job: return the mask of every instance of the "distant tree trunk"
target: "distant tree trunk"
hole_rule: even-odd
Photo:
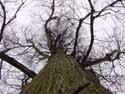
[[[34,77],[31,83],[30,83],[22,90],[20,94],[112,94],[110,91],[100,84],[99,80],[93,73],[88,70],[83,70],[75,61],[71,56],[66,55],[62,49],[58,49],[55,54],[49,57],[48,62],[48,63],[40,72],[35,78]]]

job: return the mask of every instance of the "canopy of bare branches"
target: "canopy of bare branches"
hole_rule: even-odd
[[[120,79],[123,75],[125,56],[124,58],[125,52],[125,7],[125,0],[35,0],[0,0],[0,84],[2,84],[0,87],[0,94],[14,94],[14,92],[19,92],[30,80],[36,76],[38,72],[42,69],[43,64],[47,63],[48,58],[56,54],[58,48],[63,49],[66,55],[73,57],[76,62],[84,69],[91,70],[99,79],[102,84],[106,87],[112,90],[114,94],[121,91],[121,81]],[[18,20],[23,20],[17,17],[26,14],[20,14],[27,9],[29,14],[30,21],[28,25],[24,25],[27,20],[25,17],[22,22],[23,26],[18,23]]]

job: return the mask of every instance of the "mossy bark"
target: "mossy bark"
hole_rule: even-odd
[[[59,49],[56,54],[51,56],[48,60],[48,63],[40,72],[32,81],[32,82],[27,85],[22,91],[20,94],[113,94],[110,91],[101,85],[95,75],[90,72],[91,71],[81,69],[80,67],[75,61],[72,57],[66,55],[63,51],[64,50]]]

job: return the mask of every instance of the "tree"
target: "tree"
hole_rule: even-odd
[[[34,31],[26,29],[22,30],[24,33],[24,37],[17,36],[15,33],[10,36],[5,33],[6,29],[5,27],[13,21],[16,17],[16,15],[24,3],[23,1],[17,9],[17,10],[12,18],[8,20],[6,13],[4,2],[0,1],[1,8],[2,12],[1,18],[2,18],[1,32],[0,37],[2,48],[5,48],[0,53],[0,57],[2,61],[5,61],[22,71],[25,75],[25,79],[22,80],[22,89],[21,94],[91,94],[89,93],[97,94],[104,93],[108,94],[112,94],[110,90],[106,89],[102,84],[105,81],[115,86],[119,86],[118,79],[122,76],[115,72],[115,67],[120,65],[124,57],[124,37],[123,33],[124,29],[123,19],[124,15],[124,0],[110,0],[107,4],[104,0],[104,6],[95,6],[103,2],[98,1],[87,0],[83,3],[82,1],[62,0],[44,0],[42,1],[37,1],[41,5],[41,9],[43,9],[40,14],[46,13],[45,16],[49,15],[47,18],[42,15],[40,15],[38,21],[41,21],[40,28],[43,26],[40,32],[32,25]],[[14,54],[23,58],[19,59],[25,62],[39,62],[44,59],[47,59],[48,61],[47,65],[37,74],[33,71],[21,63],[13,56]],[[108,25],[100,29],[97,28],[97,24],[101,24],[102,20],[104,23],[102,24],[108,24],[105,22],[109,21],[113,25],[108,28]],[[105,31],[106,33],[105,29],[110,30],[109,35],[105,36],[107,38],[98,36],[101,32],[96,32],[101,30],[103,34]],[[27,85],[28,78],[33,78],[32,82]],[[42,33],[45,37],[43,41],[41,37]],[[109,69],[105,72],[107,65]],[[36,23],[35,27],[38,25]],[[5,3],[8,3],[7,0]],[[117,23],[113,22],[117,21]],[[11,29],[7,29],[9,31]],[[30,33],[28,32],[33,31]],[[35,34],[32,33],[35,32]]]

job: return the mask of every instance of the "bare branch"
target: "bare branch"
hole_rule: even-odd
[[[24,3],[24,2],[21,3],[17,9],[15,13],[12,17],[8,22],[6,22],[7,18],[6,15],[6,11],[5,7],[2,2],[3,1],[0,1],[0,5],[2,9],[3,13],[3,17],[2,15],[3,20],[2,25],[0,29],[1,33],[0,31],[0,43],[3,37],[3,33],[5,28],[7,24],[11,23],[16,17],[17,14],[20,10]]]
[[[1,80],[1,76],[3,64],[3,60],[1,58],[0,67],[0,78]]]
[[[18,7],[15,13],[14,14],[5,25],[6,25],[10,23],[16,18],[17,14],[20,10],[21,8],[24,4],[24,2],[22,2]]]
[[[72,55],[73,56],[75,57],[76,53],[76,50],[78,43],[79,32],[82,25],[82,23],[87,17],[91,15],[91,12],[89,13],[83,18],[79,20],[79,23],[76,29],[75,40],[74,46],[73,50]]]
[[[124,1],[122,0],[117,0],[109,4],[99,11],[99,12],[95,17],[95,18],[100,16],[107,8],[112,7],[119,2]]]
[[[9,56],[2,52],[1,54],[0,52],[0,58],[5,61],[9,63],[11,65],[15,67],[23,72],[30,77],[32,77],[32,78],[36,76],[36,73],[33,71],[29,69],[23,65],[13,58]]]
[[[87,59],[91,51],[94,41],[94,18],[93,13],[94,15],[95,10],[91,2],[91,0],[88,0],[89,4],[90,4],[91,10],[90,23],[90,32],[91,38],[89,47],[85,56],[84,55],[81,63],[84,64],[82,63],[86,62]]]
[[[3,20],[2,25],[0,29],[1,33],[0,31],[0,43],[3,37],[3,33],[6,25],[6,11],[5,7],[1,1],[1,0],[0,1],[0,5],[2,9],[3,13]]]
[[[51,13],[49,17],[46,21],[45,26],[45,32],[46,34],[48,47],[51,53],[53,53],[52,48],[52,41],[51,32],[48,28],[48,23],[52,20],[57,18],[53,17],[55,9],[55,0],[53,0],[51,9]]]
[[[88,61],[84,63],[83,67],[88,67],[94,65],[99,64],[103,62],[109,61],[110,62],[114,62],[112,61],[120,59],[120,55],[125,53],[123,52],[118,51],[120,50],[115,50],[110,53],[107,53],[104,57],[96,59],[92,61]]]
[[[37,52],[41,55],[45,57],[46,58],[50,57],[48,56],[50,55],[45,54],[36,47],[34,42],[31,40],[27,40],[30,41],[32,44],[32,46],[36,51]]]

